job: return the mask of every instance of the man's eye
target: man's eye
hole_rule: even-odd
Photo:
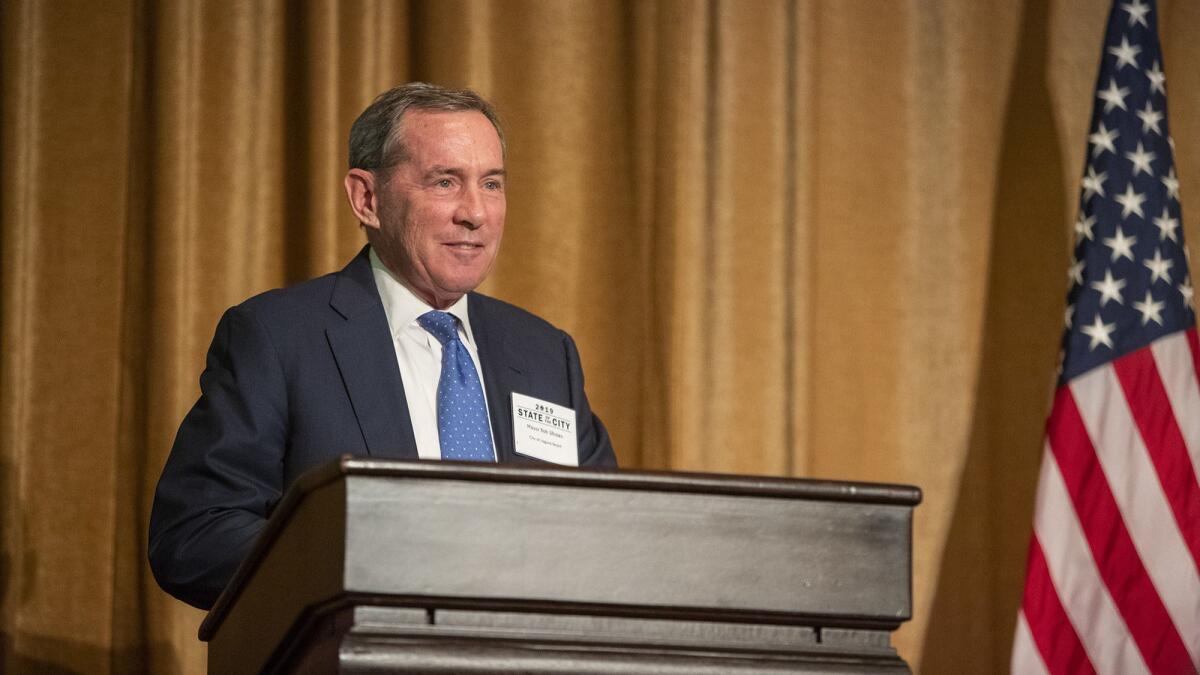
[[[498,181],[487,181],[485,184],[486,189],[491,190],[499,190],[502,188],[502,184]]]
[[[443,188],[450,188],[452,185],[452,181],[449,179],[442,179],[436,182],[436,186]]]

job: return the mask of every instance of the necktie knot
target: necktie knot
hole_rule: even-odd
[[[436,310],[432,310],[418,317],[417,321],[421,327],[434,336],[443,346],[458,338],[457,321],[452,314]]]

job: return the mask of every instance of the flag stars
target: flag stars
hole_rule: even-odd
[[[1169,270],[1174,265],[1174,261],[1170,259],[1162,259],[1161,250],[1156,249],[1153,259],[1142,262],[1151,271],[1151,285],[1161,280],[1170,286],[1171,282]]]
[[[1065,326],[1063,378],[1074,378],[1126,352],[1191,323],[1194,314],[1180,313],[1181,301],[1194,302],[1194,289],[1186,261],[1185,233],[1179,207],[1181,186],[1174,160],[1171,121],[1167,112],[1165,76],[1155,26],[1155,0],[1115,0],[1095,88],[1092,116],[1078,191],[1080,209],[1072,224],[1074,255],[1067,270],[1068,298],[1061,317]]]
[[[1131,213],[1135,213],[1140,217],[1145,218],[1142,206],[1146,199],[1145,194],[1135,192],[1131,182],[1123,194],[1115,196],[1115,200],[1122,205],[1122,217],[1128,217]]]
[[[1167,207],[1163,206],[1162,216],[1153,219],[1154,226],[1158,227],[1161,241],[1170,240],[1177,243],[1179,242],[1176,232],[1180,225],[1179,220],[1170,217]]]
[[[1090,240],[1094,240],[1093,228],[1096,222],[1095,215],[1080,213],[1078,218],[1074,226],[1074,230],[1077,236],[1077,241],[1084,239]]]
[[[1125,157],[1131,161],[1133,165],[1133,176],[1136,177],[1143,171],[1153,177],[1153,172],[1151,167],[1151,163],[1156,157],[1156,153],[1144,151],[1143,143],[1139,141],[1135,152],[1126,152]]]
[[[1174,166],[1169,169],[1168,175],[1161,178],[1161,181],[1167,190],[1168,194],[1168,197],[1177,201],[1179,200],[1179,189],[1180,183],[1176,176]]]
[[[1110,79],[1110,84],[1108,89],[1098,91],[1097,97],[1105,101],[1104,110],[1105,113],[1111,112],[1112,108],[1119,108],[1123,110],[1128,110],[1125,102],[1125,98],[1129,93],[1129,87],[1122,87],[1118,88],[1115,79]]]
[[[1165,95],[1165,74],[1161,69],[1157,59],[1153,64],[1151,69],[1145,71],[1150,84],[1152,94],[1155,92]]]
[[[1087,168],[1087,174],[1082,180],[1082,186],[1084,193],[1083,198],[1085,202],[1090,199],[1093,195],[1106,196],[1104,189],[1103,184],[1107,177],[1107,172],[1101,172],[1097,174],[1094,167],[1089,165]]]
[[[1092,282],[1091,288],[1101,293],[1100,306],[1104,307],[1108,301],[1113,300],[1119,304],[1123,304],[1123,299],[1120,291],[1125,287],[1127,282],[1123,279],[1114,279],[1110,270],[1105,270],[1105,278],[1101,281]]]
[[[1143,326],[1147,325],[1151,320],[1160,326],[1164,324],[1161,313],[1165,303],[1162,301],[1155,301],[1152,296],[1151,292],[1147,289],[1144,301],[1134,301],[1133,306],[1141,315],[1141,322]]]
[[[1128,41],[1126,36],[1122,36],[1120,45],[1116,47],[1109,47],[1107,52],[1115,56],[1117,60],[1116,67],[1118,71],[1127,66],[1137,67],[1136,57],[1142,50],[1140,46],[1136,45],[1131,45]]]
[[[1162,131],[1160,125],[1164,118],[1164,113],[1154,109],[1151,102],[1147,100],[1145,106],[1142,110],[1136,112],[1137,117],[1142,120],[1142,132],[1145,133],[1152,131],[1156,134],[1162,135]]]
[[[1095,350],[1098,345],[1103,344],[1110,349],[1114,348],[1111,338],[1111,334],[1115,329],[1115,323],[1104,324],[1098,313],[1094,321],[1091,325],[1083,325],[1080,330],[1091,338],[1089,346],[1089,350]]]
[[[1132,246],[1136,243],[1138,237],[1134,236],[1126,237],[1120,225],[1116,227],[1116,233],[1114,237],[1109,237],[1102,240],[1104,244],[1112,249],[1111,262],[1115,262],[1123,257],[1133,260]]]
[[[1138,23],[1148,29],[1148,23],[1146,17],[1151,8],[1150,6],[1142,3],[1141,0],[1134,0],[1132,3],[1120,3],[1120,9],[1128,13],[1128,26],[1131,27]]]
[[[1088,136],[1088,140],[1092,145],[1092,154],[1093,158],[1099,157],[1105,150],[1115,155],[1116,153],[1115,141],[1120,135],[1119,131],[1115,129],[1110,130],[1106,126],[1103,121],[1099,121],[1097,130]]]
[[[1070,266],[1068,274],[1069,280],[1073,282],[1076,285],[1083,285],[1083,271],[1085,267],[1085,261],[1081,259],[1076,261]]]

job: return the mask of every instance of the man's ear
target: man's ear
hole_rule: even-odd
[[[351,168],[345,177],[344,182],[347,197],[352,210],[362,225],[371,228],[378,229],[380,225],[378,214],[378,199],[376,175],[369,171],[357,168]]]

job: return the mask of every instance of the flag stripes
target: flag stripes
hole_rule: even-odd
[[[1200,647],[1200,563],[1196,555],[1200,501],[1195,460],[1200,443],[1200,416],[1175,413],[1200,410],[1196,329],[1175,333],[1093,370],[1057,390],[1048,423],[1025,589],[1012,656],[1013,673],[1196,673]]]
[[[1037,657],[1037,664],[1045,668],[1048,662],[1053,672],[1066,672],[1087,674],[1096,672],[1053,587],[1050,572],[1035,533],[1030,545],[1028,565],[1028,576],[1023,604],[1023,619],[1027,621],[1031,639],[1036,640],[1038,649],[1028,651]],[[1044,663],[1038,654],[1039,650],[1045,657]]]
[[[1193,468],[1200,467],[1200,414],[1186,414],[1190,411],[1200,411],[1200,380],[1193,367],[1194,363],[1200,362],[1189,345],[1189,338],[1194,339],[1197,331],[1192,329],[1182,333],[1178,333],[1153,343],[1152,350],[1161,380],[1168,397],[1175,420],[1182,434]]]
[[[1018,615],[1018,621],[1014,641],[1014,649],[1012,657],[1013,671],[1018,671],[1026,675],[1049,675],[1049,671],[1033,641],[1033,635],[1023,612]],[[1093,670],[1081,670],[1077,671],[1086,675],[1095,671]],[[1087,663],[1086,668],[1091,668],[1090,663]]]
[[[1149,671],[1095,565],[1080,523],[1073,511],[1069,494],[1053,452],[1047,444],[1043,454],[1035,514],[1034,533],[1044,554],[1054,588],[1097,672],[1139,675]],[[1073,673],[1079,671],[1065,670],[1056,665],[1052,673]],[[1013,673],[1024,672],[1014,667]]]
[[[1200,488],[1180,429],[1172,412],[1172,407],[1152,351],[1144,348],[1115,361],[1113,365],[1141,439],[1143,440],[1169,506],[1192,558],[1193,566],[1200,564]]]
[[[1196,329],[1194,327],[1186,331],[1186,337],[1190,349],[1193,368],[1193,373],[1196,378],[1196,381],[1200,382],[1200,337],[1198,337]],[[1195,409],[1189,412],[1196,414]]]
[[[1131,469],[1125,461],[1138,454],[1121,451],[1130,444],[1129,438],[1134,432],[1121,393],[1106,380],[1114,376],[1110,367],[1103,366],[1059,389],[1047,429],[1048,440],[1099,573],[1127,627],[1153,673],[1177,675],[1192,672],[1189,654],[1141,559],[1117,502],[1119,497],[1135,521],[1133,528],[1140,535],[1153,537],[1163,522],[1161,510],[1170,518],[1169,509],[1154,509],[1154,495],[1146,493],[1147,472]],[[1138,525],[1156,528],[1149,533],[1138,529]],[[1100,438],[1099,447],[1094,447],[1090,438]],[[1085,427],[1085,414],[1093,428]],[[1118,479],[1110,482],[1106,476],[1114,476]],[[1082,399],[1077,407],[1076,395]]]

